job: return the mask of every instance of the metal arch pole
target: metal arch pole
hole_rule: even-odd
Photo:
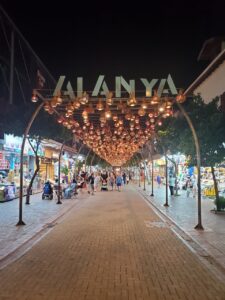
[[[145,182],[146,177],[145,176],[146,168],[146,164],[144,159],[144,185],[143,190],[146,191]]]
[[[138,166],[138,161],[135,157],[136,167],[135,169],[137,170]],[[135,179],[136,177],[137,172],[135,170]]]
[[[14,30],[12,30],[11,33],[11,43],[10,47],[11,45],[10,54],[10,81],[9,98],[9,104],[13,104],[13,94],[14,78],[14,49],[15,51],[14,42],[15,41],[14,34]]]
[[[201,205],[201,161],[200,144],[197,135],[196,131],[192,122],[189,116],[183,107],[180,103],[176,102],[177,105],[180,110],[184,116],[192,132],[192,133],[194,140],[196,151],[197,164],[198,178],[198,219],[198,223],[195,227],[195,229],[205,230],[204,229],[202,224]]]
[[[88,158],[91,151],[91,149],[89,149],[89,151],[85,159],[85,173],[86,171],[86,163]]]
[[[60,178],[61,174],[61,157],[63,150],[63,149],[65,142],[63,142],[60,149],[58,164],[58,196],[57,194],[58,198],[58,202],[57,200],[56,204],[62,204],[61,199],[61,192],[60,194],[61,188]]]
[[[135,170],[137,165],[138,168],[138,161],[134,156],[134,165],[135,163],[137,164],[133,166],[135,166]],[[136,170],[135,172],[135,174],[136,174]],[[135,175],[135,176],[136,176],[136,175]]]
[[[95,152],[94,154],[91,161],[91,173],[92,171],[92,164],[95,157]]]
[[[168,200],[168,161],[166,153],[165,154],[165,170],[166,184],[166,201],[164,205],[165,207],[169,207]]]
[[[150,196],[153,197],[154,195],[154,161],[152,156],[152,191]]]
[[[40,111],[44,104],[44,102],[43,102],[39,104],[39,105],[33,113],[29,122],[24,132],[21,148],[20,159],[20,179],[19,198],[19,220],[17,224],[17,226],[21,225],[25,225],[22,218],[23,206],[23,160],[24,150],[26,139],[29,133],[31,127],[36,117]]]
[[[84,144],[81,144],[81,145],[78,151],[77,155],[79,156],[80,153],[84,146]],[[76,174],[76,166],[75,168],[75,176]]]
[[[139,187],[141,187],[141,171],[140,162],[139,165]]]
[[[141,183],[140,174],[140,169],[141,171],[140,166],[140,161],[139,163],[137,157],[136,160],[138,169],[139,173],[138,171],[139,177],[139,182],[138,186],[141,187]]]

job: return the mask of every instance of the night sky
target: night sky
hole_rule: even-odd
[[[83,76],[87,88],[92,89],[99,74],[104,74],[109,87],[114,87],[114,75],[122,75],[126,79],[152,78],[165,78],[170,72],[175,82],[176,86],[186,88],[200,73],[209,62],[198,62],[197,57],[205,40],[214,36],[225,35],[225,22],[223,1],[210,1],[210,5],[203,1],[153,1],[157,3],[135,1],[135,3],[119,1],[90,2],[86,1],[62,1],[58,3],[54,1],[18,1],[2,0],[1,3],[41,59],[56,79],[61,75],[66,75],[73,82],[77,76]]]

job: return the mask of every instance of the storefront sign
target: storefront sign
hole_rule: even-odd
[[[41,163],[44,164],[52,164],[52,159],[51,158],[43,157],[41,159]]]
[[[22,137],[18,137],[13,135],[14,134],[4,134],[4,146],[3,144],[4,150],[12,151],[10,152],[20,153],[22,144]],[[24,150],[24,154],[27,155],[34,156],[34,153],[31,147],[30,146],[28,141],[26,141]],[[38,154],[39,156],[43,156],[44,154],[42,146],[40,144]],[[34,147],[36,147],[36,143],[33,139],[32,143]]]
[[[127,81],[121,76],[115,76],[115,84],[114,88],[109,89],[107,83],[105,79],[105,75],[99,75],[91,95],[93,97],[97,97],[100,95],[107,96],[111,90],[115,90],[115,93],[114,97],[121,97],[122,89],[129,94],[135,94],[135,80],[131,80]],[[145,95],[140,96],[151,97],[153,94],[153,90],[157,89],[158,96],[161,96],[163,94],[168,94],[177,95],[177,90],[170,73],[167,78],[159,79],[152,79],[150,80],[146,78],[140,78],[140,81],[145,91]],[[81,97],[84,91],[83,86],[83,78],[78,76],[77,81],[77,86],[75,90],[69,81],[65,84],[64,84],[66,76],[60,76],[58,81],[54,92],[54,96],[59,95],[64,89],[64,95],[68,95],[73,100],[76,96]],[[76,90],[77,91],[77,95],[73,92]]]

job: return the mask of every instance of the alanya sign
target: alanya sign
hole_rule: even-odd
[[[124,91],[130,94],[135,94],[135,80],[131,80],[127,81],[121,76],[115,76],[115,87],[114,89],[109,89],[107,83],[105,79],[105,75],[99,75],[93,90],[90,96],[94,97],[103,96],[107,96],[111,90],[115,91],[114,97],[119,98]],[[145,78],[141,78],[140,80],[143,85],[143,89],[145,92],[145,97],[150,97],[153,95],[153,91],[156,90],[159,97],[164,94],[168,94],[177,95],[178,93],[174,83],[170,74],[169,74],[167,78],[161,79],[153,79],[149,80]],[[77,85],[75,90],[69,81],[65,82],[66,76],[60,76],[54,91],[54,96],[56,96],[63,92],[64,95],[68,95],[72,99],[82,96],[84,91],[83,86],[83,77],[77,77]],[[76,90],[76,95],[74,94]]]

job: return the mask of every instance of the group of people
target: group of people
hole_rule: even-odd
[[[112,191],[116,187],[119,192],[122,186],[129,183],[130,177],[131,176],[127,176],[125,172],[121,173],[117,173],[113,172],[108,173],[106,170],[101,170],[103,171],[93,172],[89,173],[82,171],[77,176],[73,178],[69,184],[64,178],[60,184],[60,192],[63,198],[70,198],[74,195],[78,194],[78,189],[82,192],[84,188],[87,188],[89,194],[94,195],[95,192],[102,190],[108,190],[108,187],[110,187]],[[54,189],[58,194],[58,178],[56,178],[54,184],[51,184],[49,180],[45,182],[44,188],[44,192],[49,193],[53,193]]]
[[[186,190],[186,195],[188,199],[190,195],[192,192],[192,195],[194,198],[197,192],[197,188],[195,180],[191,176],[187,176],[185,183],[185,184],[182,188]],[[172,173],[169,174],[168,184],[170,191],[170,195],[173,196],[174,196],[174,194],[176,186],[176,179]],[[157,175],[156,180],[158,184],[158,187],[160,187],[162,182],[160,175]],[[177,189],[178,187],[178,181],[177,183]]]
[[[115,186],[116,186],[118,191],[122,190],[121,189],[121,186],[129,183],[129,176],[128,178],[126,174],[124,171],[122,175],[119,173],[112,172],[108,173],[108,172],[104,170],[101,172],[91,173],[91,174],[88,178],[87,176],[89,185],[90,188],[88,192],[92,194],[94,194],[94,192],[101,190],[108,190],[108,186],[110,187],[113,192]]]

